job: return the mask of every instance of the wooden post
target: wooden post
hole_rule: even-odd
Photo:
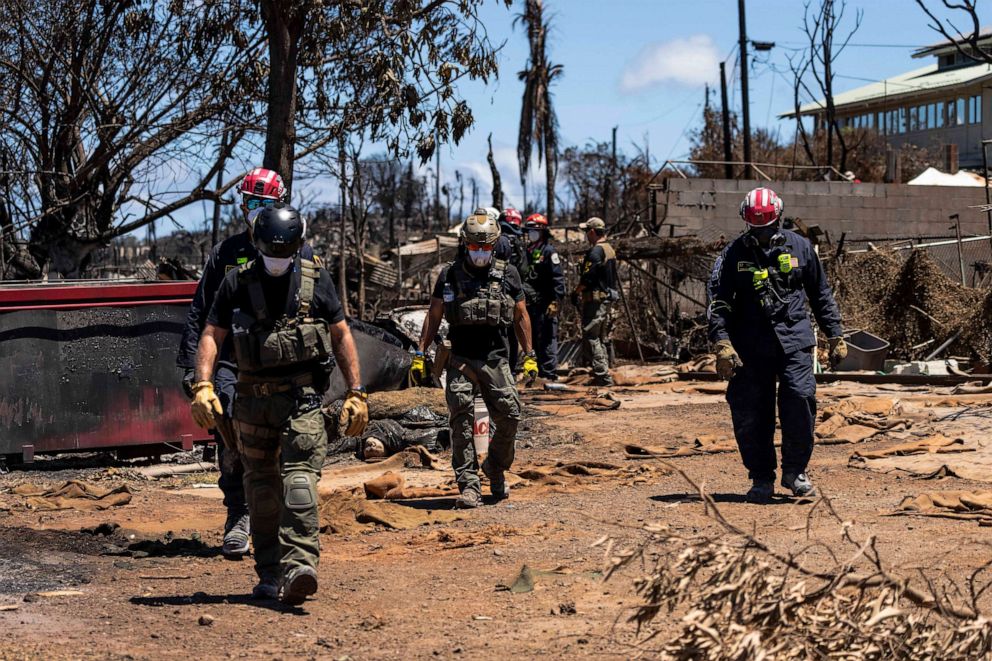
[[[956,236],[958,256],[961,282],[962,286],[967,286],[964,258],[963,255],[963,246],[959,214],[954,214],[949,217],[955,222],[954,228],[956,231]]]
[[[441,243],[439,235],[435,237],[436,244],[436,248],[437,264],[440,265],[444,262],[442,260]]]

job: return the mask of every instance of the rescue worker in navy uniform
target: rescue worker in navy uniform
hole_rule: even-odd
[[[748,230],[728,245],[716,261],[709,283],[709,336],[715,344],[718,374],[729,381],[727,392],[736,439],[752,485],[746,496],[748,502],[768,503],[773,496],[777,460],[773,441],[775,431],[776,381],[779,419],[782,431],[782,484],[796,496],[813,496],[816,491],[806,472],[812,451],[816,409],[813,355],[816,344],[806,305],[808,301],[821,330],[828,336],[830,362],[834,366],[847,355],[840,315],[819,260],[810,243],[799,234],[779,227],[783,203],[771,189],[761,188],[750,191],[740,206],[740,214]]]
[[[527,234],[523,263],[519,267],[533,334],[532,342],[536,352],[540,377],[547,380],[557,380],[558,356],[558,318],[559,306],[566,293],[565,277],[560,256],[551,242],[547,219],[541,214],[532,214],[525,222],[524,229]]]
[[[520,400],[508,362],[509,332],[514,332],[525,352],[523,371],[530,378],[536,377],[538,368],[531,344],[531,331],[518,270],[504,260],[495,258],[494,253],[500,230],[496,214],[474,213],[462,225],[458,257],[441,272],[434,289],[411,370],[411,382],[426,380],[423,354],[435,338],[443,318],[449,322],[450,357],[446,369],[446,400],[449,411],[453,470],[461,494],[455,505],[460,508],[476,508],[482,503],[478,459],[473,445],[474,399],[477,393],[483,398],[495,428],[488,454],[480,467],[490,482],[491,493],[497,501],[508,497],[504,475],[514,460],[515,438],[521,412]]]
[[[524,254],[524,240],[522,228],[523,221],[521,213],[513,208],[507,208],[498,214],[501,233],[495,247],[495,259],[505,260],[520,271],[523,262]],[[509,363],[511,371],[515,376],[519,373],[519,345],[514,337],[509,337]],[[492,213],[489,207],[484,209],[477,209],[474,213],[484,212],[488,214]]]
[[[253,239],[261,257],[228,273],[218,290],[199,344],[192,415],[201,428],[210,426],[221,408],[212,379],[218,352],[230,335],[238,371],[233,419],[245,469],[244,482],[249,508],[258,582],[251,597],[262,599],[280,598],[286,604],[297,605],[316,592],[319,539],[317,485],[327,448],[327,436],[320,406],[336,358],[349,388],[339,421],[347,436],[361,435],[368,421],[368,410],[355,346],[329,273],[314,262],[300,255],[306,225],[297,210],[279,202],[262,209],[253,220]]]
[[[583,350],[592,368],[595,385],[607,386],[614,385],[609,370],[609,353],[607,347],[612,324],[610,314],[613,302],[619,299],[618,282],[615,251],[606,239],[606,228],[603,219],[593,217],[578,227],[586,232],[586,240],[591,246],[584,257],[580,269],[580,280],[571,297],[572,302],[581,312]]]
[[[217,290],[227,273],[256,258],[258,254],[252,241],[249,217],[263,207],[285,199],[286,189],[279,173],[263,168],[255,168],[244,177],[239,186],[241,197],[241,209],[246,225],[244,230],[214,246],[206,263],[188,312],[187,320],[181,338],[176,364],[183,371],[182,386],[188,397],[193,398],[192,385],[195,381],[195,359],[199,341]],[[215,427],[214,434],[218,449],[218,461],[220,469],[218,484],[223,494],[227,515],[224,528],[222,552],[226,558],[238,559],[249,550],[250,523],[243,485],[244,469],[234,439],[225,439],[219,427],[230,436],[233,431],[229,424],[237,377],[230,341],[220,348],[219,362],[214,377],[215,386],[224,412]],[[304,246],[302,257],[312,259],[312,251],[309,246]]]

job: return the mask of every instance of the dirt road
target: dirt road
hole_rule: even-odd
[[[574,406],[543,403],[525,422],[518,445],[517,466],[548,467],[559,462],[601,467],[573,478],[532,479],[513,490],[510,500],[473,511],[454,523],[397,530],[372,527],[361,532],[323,535],[319,597],[297,610],[247,600],[254,578],[250,561],[226,562],[217,551],[223,512],[218,490],[193,485],[217,480],[209,473],[153,481],[136,479],[128,470],[88,470],[81,476],[104,486],[127,484],[134,494],[129,504],[96,512],[28,510],[17,494],[0,493],[0,659],[122,658],[441,659],[555,656],[628,658],[638,637],[626,620],[635,601],[631,571],[604,583],[601,579],[603,551],[592,544],[606,534],[637,541],[643,523],[661,521],[679,531],[721,534],[689,485],[654,459],[626,459],[623,444],[690,447],[700,437],[730,438],[729,414],[717,387],[670,384],[618,391],[621,409],[586,413]],[[896,571],[938,567],[957,577],[988,560],[988,530],[971,521],[882,515],[908,496],[935,489],[979,489],[989,485],[953,478],[922,480],[849,468],[852,451],[890,446],[898,441],[884,435],[856,444],[822,445],[815,450],[811,474],[845,520],[878,536],[880,551]],[[727,519],[782,551],[808,546],[805,529],[812,505],[781,498],[767,507],[743,503],[746,477],[735,452],[682,457],[671,460],[713,495]],[[15,471],[0,477],[3,491],[20,483],[51,484],[67,479],[67,474]],[[910,399],[921,394],[836,386],[823,392],[823,404],[866,393]],[[833,542],[841,526],[817,510],[812,516],[811,539]],[[962,434],[987,435],[986,417],[959,420]],[[962,406],[931,408],[922,400],[914,404],[933,418],[966,409]],[[449,510],[451,499],[410,502],[410,508]],[[526,564],[534,589],[522,592],[518,577]],[[158,540],[137,553],[126,549],[140,540]],[[972,412],[985,404],[969,402]]]

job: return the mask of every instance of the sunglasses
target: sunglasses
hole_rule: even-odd
[[[466,244],[468,250],[473,251],[492,251],[495,244],[473,243]]]
[[[272,199],[253,197],[245,197],[244,202],[246,208],[250,211],[257,209],[263,206],[268,207],[275,205],[276,200]]]

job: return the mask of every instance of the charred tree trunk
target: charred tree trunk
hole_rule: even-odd
[[[492,202],[494,207],[501,210],[503,207],[503,195],[501,185],[501,177],[495,162],[492,146],[492,134],[490,133],[487,140],[488,144],[488,151],[487,158],[491,171],[493,181]]]
[[[265,150],[263,166],[279,173],[284,180],[287,190],[291,192],[292,184],[296,136],[295,121],[297,106],[297,79],[299,44],[304,25],[303,17],[291,8],[275,2],[261,2],[261,8],[267,30],[270,61],[270,69],[268,79],[268,105]]]

